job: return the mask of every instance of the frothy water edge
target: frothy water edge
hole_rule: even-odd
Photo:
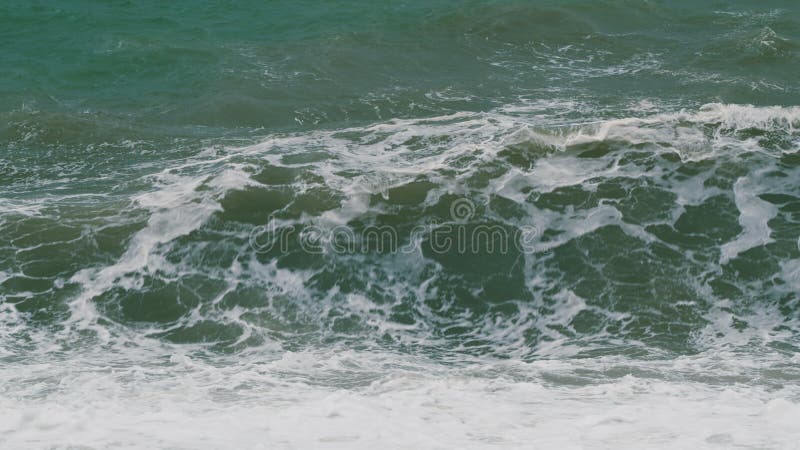
[[[49,327],[34,326],[10,303],[0,304],[0,355],[6,362],[0,370],[0,443],[7,447],[240,448],[374,447],[389,438],[399,447],[508,446],[657,448],[794,447],[800,439],[793,426],[800,417],[797,355],[780,346],[798,346],[796,299],[782,310],[779,302],[749,305],[745,301],[761,280],[745,280],[735,288],[746,293],[729,300],[714,292],[692,337],[693,352],[677,356],[660,348],[644,357],[585,354],[575,320],[582,311],[594,311],[610,323],[630,323],[634,313],[575,294],[579,284],[548,291],[551,252],[605,229],[618,229],[641,249],[686,249],[695,244],[657,233],[661,224],[690,227],[685,216],[719,197],[735,208],[734,227],[718,235],[717,249],[704,255],[701,242],[696,263],[713,267],[696,275],[700,281],[721,274],[742,254],[780,243],[779,269],[771,292],[780,299],[800,287],[797,224],[786,204],[797,200],[799,168],[781,161],[797,151],[800,109],[711,104],[697,110],[586,124],[543,123],[515,107],[484,114],[463,113],[440,118],[396,120],[358,128],[278,136],[244,148],[215,149],[146,177],[153,184],[129,197],[136,215],[113,217],[138,223],[118,257],[52,280],[53,292],[72,286],[75,293],[68,298],[68,318]],[[484,217],[513,226],[530,221],[541,231],[558,230],[540,242],[524,269],[526,288],[536,293],[531,301],[517,300],[515,313],[477,319],[459,305],[454,316],[440,317],[428,299],[441,291],[415,283],[448,273],[450,261],[430,263],[433,271],[399,279],[387,296],[421,291],[412,324],[388,320],[392,305],[376,303],[367,290],[330,289],[328,298],[306,293],[307,285],[322,271],[319,266],[294,267],[254,253],[247,239],[250,229],[274,216],[286,223],[331,227],[362,219],[372,224],[381,213],[414,212],[426,216],[453,198],[466,198],[487,211]],[[281,337],[310,334],[303,330],[274,335],[269,328],[285,326],[284,317],[252,318],[247,304],[224,305],[242,282],[297,301],[322,318],[321,335],[358,340],[358,333],[338,331],[325,315],[338,308],[362,318],[369,336],[362,351],[342,345],[325,350],[303,345],[291,352]],[[127,292],[146,288],[152,277],[172,282],[193,276],[218,280],[212,297],[189,306],[173,320],[144,320],[109,308]],[[542,197],[576,185],[586,193],[601,192],[603,179],[648,180],[654,192],[669,192],[670,210],[659,214],[603,199],[546,204]],[[384,333],[405,345],[436,348],[448,338],[429,329],[461,323],[475,328],[464,334],[490,343],[491,355],[463,353],[465,342],[439,348],[442,358],[373,344]],[[236,357],[212,352],[201,339],[178,343],[163,336],[210,320],[242,327],[242,332],[230,339]],[[247,215],[232,196],[254,191],[269,201],[286,187],[292,199]],[[203,232],[223,237],[236,256],[208,266],[201,257],[211,241]],[[19,202],[3,215],[47,215],[58,196]],[[645,331],[632,338],[601,327],[592,337],[636,347],[651,337]],[[383,269],[404,261],[379,255],[355,260],[349,271],[372,263]],[[718,181],[730,169],[725,163],[740,154],[750,166]],[[421,195],[403,189],[422,175],[431,186]],[[514,215],[494,205],[501,198],[523,207]],[[431,258],[420,250],[404,269]],[[279,183],[273,178],[280,169],[297,175]],[[308,192],[330,194],[296,205]],[[21,275],[3,269],[0,284]],[[533,342],[523,333],[531,327],[541,334]],[[412,205],[390,203],[414,194]],[[695,293],[714,291],[698,280]],[[680,173],[685,163],[697,172]],[[769,223],[781,219],[777,232]]]

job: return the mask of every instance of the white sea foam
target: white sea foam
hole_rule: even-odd
[[[771,232],[768,222],[778,214],[775,206],[758,198],[755,192],[754,182],[748,178],[740,178],[733,186],[736,204],[740,212],[739,222],[743,229],[742,234],[733,241],[724,244],[721,248],[720,264],[724,264],[742,252],[760,245],[764,245],[774,241],[770,238]]]
[[[716,385],[692,380],[684,374],[691,366],[697,378],[710,377],[719,361],[710,355],[630,366],[622,359],[542,360],[532,363],[479,361],[458,370],[390,354],[368,354],[344,351],[335,353],[286,353],[270,362],[240,361],[218,367],[177,353],[168,364],[109,366],[62,361],[1,368],[0,409],[0,444],[7,448],[133,448],[220,449],[311,448],[374,448],[390,442],[393,448],[484,448],[488,446],[554,448],[795,448],[800,436],[794,424],[800,419],[799,391],[792,385],[772,390],[741,383]],[[55,390],[45,387],[60,379]],[[593,372],[594,381],[581,375]]]
[[[72,276],[70,282],[78,283],[83,288],[81,293],[70,302],[73,318],[87,324],[94,324],[99,316],[90,301],[113,286],[120,286],[126,289],[134,289],[139,287],[141,273],[172,272],[172,267],[156,249],[159,245],[168,243],[198,228],[216,211],[221,209],[217,201],[219,197],[229,190],[244,187],[249,183],[249,176],[233,165],[216,175],[182,176],[167,170],[158,175],[158,189],[139,195],[133,199],[136,204],[151,211],[146,227],[132,237],[125,253],[115,264],[105,267],[83,269]],[[107,331],[104,327],[94,325],[94,329],[107,338]]]
[[[165,256],[173,241],[203,227],[219,210],[225,194],[259,184],[250,177],[252,165],[303,166],[346,199],[336,208],[296,220],[333,226],[373,213],[371,197],[424,175],[436,185],[423,201],[429,207],[447,193],[484,198],[496,195],[516,202],[528,214],[512,223],[559,231],[557,236],[535,248],[540,254],[611,224],[646,243],[657,239],[642,226],[625,221],[617,205],[605,203],[555,212],[528,203],[528,192],[545,193],[574,185],[593,193],[600,178],[652,178],[658,187],[676,194],[675,206],[662,221],[670,226],[689,207],[726,191],[708,183],[709,173],[673,180],[659,168],[620,163],[627,149],[643,143],[656,152],[677,152],[685,161],[763,149],[750,139],[730,135],[753,127],[795,135],[800,109],[711,104],[697,110],[580,124],[549,124],[520,110],[476,114],[464,113],[422,120],[396,120],[365,127],[272,137],[256,145],[203,154],[153,176],[153,189],[133,197],[133,204],[149,213],[145,226],[131,237],[124,254],[110,265],[83,269],[70,279],[81,288],[72,302],[70,330],[94,329],[105,341],[66,355],[47,342],[52,335],[33,334],[12,304],[0,303],[0,427],[0,446],[7,448],[374,448],[389,442],[396,448],[483,448],[494,445],[516,448],[797,448],[800,392],[795,385],[800,359],[769,348],[769,343],[793,344],[796,326],[774,304],[758,305],[743,313],[729,301],[719,301],[704,315],[707,325],[694,337],[698,355],[657,358],[587,357],[569,336],[577,333],[574,319],[587,312],[627,325],[632,315],[608,310],[566,288],[547,298],[519,304],[519,312],[506,322],[488,314],[480,320],[463,316],[447,317],[447,326],[470,327],[510,362],[446,352],[440,361],[377,349],[290,352],[272,341],[230,357],[205,353],[203,344],[174,346],[146,336],[163,328],[113,329],[93,307],[93,299],[115,286],[137,289],[143,275],[180,276],[180,269]],[[364,295],[331,288],[325,297],[311,299],[305,285],[318,271],[290,269],[251,256],[213,273],[229,286],[208,302],[214,306],[244,279],[268,293],[288,297],[314,321],[337,309],[360,317],[375,335],[391,334],[410,347],[437,343],[427,328],[445,320],[423,302],[416,307],[424,319],[410,325],[386,321],[394,303],[374,304]],[[732,191],[743,233],[721,247],[720,266],[748,249],[773,242],[769,221],[779,216],[776,207],[759,198],[763,172],[755,171],[737,181]],[[417,254],[383,262],[396,269],[387,296],[437,297],[432,281],[441,274],[437,266],[418,284],[399,276],[421,270]],[[512,167],[472,193],[466,180],[498,160],[503,149],[528,142],[535,153],[531,167]],[[253,328],[242,307],[192,311],[180,327],[210,318],[241,324],[246,332],[236,343],[244,342]],[[796,291],[800,264],[791,259],[781,263],[777,290]],[[618,143],[618,150],[592,158],[578,157],[584,149],[601,142]],[[296,164],[286,163],[283,157],[323,149],[330,158]],[[526,260],[526,283],[533,288],[546,283],[534,264]],[[525,333],[533,329],[545,338],[533,345]],[[32,350],[23,361],[19,343]],[[609,333],[599,332],[595,339],[615,339]],[[357,270],[374,263],[360,259]],[[628,347],[644,345],[630,339]]]

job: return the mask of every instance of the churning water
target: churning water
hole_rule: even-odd
[[[796,1],[460,1],[430,0],[376,4],[355,1],[37,2],[6,0],[0,11],[0,447],[62,449],[151,448],[177,449],[322,448],[798,448],[800,408],[800,8]]]

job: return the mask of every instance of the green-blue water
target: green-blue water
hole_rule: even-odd
[[[799,437],[780,421],[800,417],[800,78],[800,5],[795,1],[373,1],[4,1],[0,5],[0,370],[0,445],[12,448],[257,448],[257,442],[289,447],[370,447],[386,438],[400,447],[481,447],[488,442],[519,446],[542,438],[541,445],[793,448]],[[545,415],[511,430],[528,408],[514,402],[533,385],[547,390],[532,396],[571,420],[551,423]],[[576,423],[575,411],[592,411],[608,420],[584,426],[580,439],[543,432]],[[313,423],[314,411],[330,407],[329,392],[342,396],[344,424]],[[432,412],[400,380],[439,400],[452,413]],[[250,419],[260,403],[269,428],[289,431],[264,435]],[[309,434],[279,419],[288,413],[324,431]],[[389,424],[428,414],[435,418],[405,430]],[[652,417],[635,411],[671,401],[677,406]],[[226,420],[240,423],[239,438],[222,439]],[[78,425],[89,422],[116,433],[88,433]],[[484,406],[503,420],[474,417]],[[80,416],[86,398],[98,415]],[[183,413],[205,410],[203,422]],[[365,432],[369,421],[387,434]],[[153,415],[137,422],[130,410]],[[188,397],[171,397],[177,383]],[[484,397],[496,388],[509,398]],[[607,412],[621,402],[632,410]],[[563,406],[577,396],[587,404]]]

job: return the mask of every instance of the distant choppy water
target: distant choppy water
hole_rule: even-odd
[[[4,0],[0,13],[0,447],[63,449],[150,448],[180,449],[317,448],[800,448],[800,4],[793,1],[400,1],[380,5],[364,1],[47,2]]]

